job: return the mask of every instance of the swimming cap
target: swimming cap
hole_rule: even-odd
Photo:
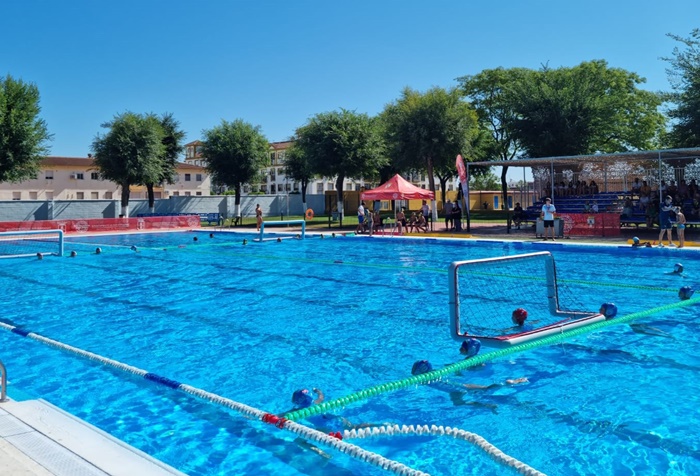
[[[293,393],[292,398],[292,402],[296,407],[301,408],[305,408],[311,406],[314,400],[310,393],[309,389],[300,389],[302,390],[297,390]]]
[[[674,266],[674,273],[682,273],[684,268],[683,269],[683,265],[680,263],[676,263]]]
[[[633,243],[638,244],[640,240],[639,239],[639,238],[635,236],[635,237],[632,238]]]
[[[694,292],[694,290],[689,286],[684,286],[680,288],[678,295],[681,300],[685,300],[689,299],[693,296]]]
[[[527,310],[523,308],[518,308],[513,311],[512,316],[512,321],[514,324],[522,326],[525,322],[527,320],[528,314]]]
[[[411,371],[412,375],[418,375],[423,374],[429,372],[433,370],[432,366],[430,362],[426,360],[421,360],[415,362],[412,367]]]
[[[467,356],[469,358],[475,356],[479,353],[481,344],[479,340],[473,338],[469,338],[463,342],[460,348],[460,353]]]
[[[601,306],[599,313],[605,316],[607,320],[615,317],[617,313],[617,306],[613,303],[603,303]]]

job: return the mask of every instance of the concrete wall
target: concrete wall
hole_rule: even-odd
[[[119,200],[87,200],[15,201],[0,201],[0,221],[17,221],[104,218],[118,218],[121,208]],[[235,196],[179,196],[155,201],[155,213],[220,213],[225,217],[235,217]],[[260,204],[264,217],[276,217],[292,215],[301,216],[305,213],[300,194],[288,195],[262,195],[241,197],[241,214],[245,217],[254,217],[256,204]],[[316,215],[324,214],[325,203],[323,195],[307,195],[307,207],[313,209]],[[148,200],[129,200],[129,215],[133,217],[141,213],[149,213]]]

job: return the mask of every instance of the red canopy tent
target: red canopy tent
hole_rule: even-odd
[[[378,187],[364,192],[360,195],[362,200],[404,200],[419,199],[432,200],[434,197],[434,193],[428,190],[420,188],[407,181],[397,174],[386,182]]]

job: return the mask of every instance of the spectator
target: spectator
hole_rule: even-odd
[[[452,229],[453,225],[453,219],[452,215],[453,209],[453,205],[449,198],[445,204],[445,229],[446,231],[450,231]]]
[[[454,226],[454,230],[458,232],[462,232],[461,219],[462,215],[462,211],[460,207],[458,202],[453,203],[453,210],[452,215]]]
[[[523,209],[520,203],[516,202],[513,212],[513,223],[519,230],[523,220],[525,219],[525,214]]]
[[[599,193],[599,188],[597,184],[594,180],[591,180],[590,184],[589,185],[590,193],[595,195]]]
[[[425,200],[422,201],[421,213],[424,219],[426,225],[425,225],[427,228],[427,225],[430,220],[430,208]]]
[[[639,178],[635,178],[633,183],[631,187],[631,191],[633,195],[640,195],[642,184]]]

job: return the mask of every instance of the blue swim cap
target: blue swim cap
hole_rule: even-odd
[[[613,303],[602,303],[601,307],[599,312],[607,318],[605,319],[610,319],[615,317],[617,313],[617,306]]]
[[[674,273],[682,273],[684,268],[683,269],[683,265],[680,263],[676,263],[674,266]]]
[[[639,238],[635,236],[635,237],[632,238],[633,243],[638,244],[640,240],[639,239]]]
[[[297,390],[293,393],[292,398],[292,402],[296,407],[301,408],[305,408],[311,406],[314,400],[309,390],[307,389],[300,389],[302,390]]]
[[[460,353],[465,355],[469,358],[475,356],[479,353],[481,345],[480,341],[474,338],[470,338],[462,342],[460,349]]]
[[[413,365],[411,371],[412,375],[418,375],[423,374],[429,372],[433,370],[433,368],[430,362],[426,360],[422,360],[420,361],[416,361]]]
[[[680,299],[682,300],[686,300],[690,299],[693,295],[694,294],[694,290],[689,286],[684,286],[682,287],[681,287],[678,294]]]

